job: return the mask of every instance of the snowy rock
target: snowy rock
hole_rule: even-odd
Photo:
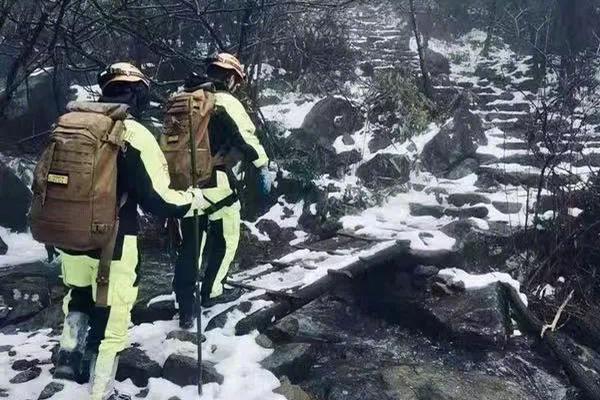
[[[493,284],[479,290],[467,290],[461,295],[431,299],[424,307],[422,317],[423,322],[430,318],[427,324],[431,326],[431,332],[440,334],[457,341],[461,344],[470,347],[474,346],[485,348],[502,348],[506,345],[507,337],[507,312],[498,284]]]
[[[188,342],[197,345],[198,341],[197,339],[196,332],[194,332],[183,330],[176,330],[169,333],[166,338],[168,340],[178,340],[184,342]],[[202,334],[202,342],[206,342],[206,337]]]
[[[293,385],[287,377],[283,377],[281,380],[281,386],[273,391],[283,396],[288,400],[309,400],[313,399],[298,385]]]
[[[162,369],[158,363],[149,358],[145,352],[138,348],[132,347],[124,350],[120,355],[116,378],[119,381],[123,381],[130,378],[134,384],[139,387],[144,387],[148,385],[149,378],[157,378],[162,376]]]
[[[260,232],[266,235],[273,240],[279,240],[290,241],[296,238],[295,229],[291,228],[283,228],[276,222],[272,220],[268,219],[261,219],[256,225],[256,226]]]
[[[260,334],[255,340],[258,345],[264,348],[270,349],[274,349],[274,344],[272,340],[266,335],[264,334]]]
[[[429,142],[425,146],[421,156],[424,166],[431,172],[438,176],[445,176],[466,160],[474,158],[479,144],[483,145],[487,144],[487,140],[480,117],[472,113],[467,106],[461,106],[455,112],[452,120],[442,127],[439,133]],[[468,170],[472,167],[467,164],[462,169]],[[460,176],[459,172],[464,171],[457,171],[456,176]]]
[[[275,352],[261,362],[262,367],[270,371],[278,377],[285,376],[289,377],[293,381],[300,381],[308,375],[315,359],[315,353],[312,345],[304,343],[292,343],[275,347]]]
[[[44,400],[52,398],[55,394],[60,392],[64,389],[64,385],[63,383],[55,382],[51,382],[45,387],[38,398],[38,400]]]
[[[372,139],[369,142],[369,149],[372,154],[380,150],[384,149],[388,147],[392,144],[392,141],[388,132],[388,131],[382,128],[383,129],[376,129],[374,130]]]
[[[316,141],[323,144],[332,144],[338,136],[346,134],[351,134],[357,131],[362,126],[362,119],[357,109],[355,109],[351,103],[344,99],[329,96],[315,104],[304,120],[301,127],[303,132],[297,134],[305,136],[304,140],[312,141]]]
[[[29,369],[34,367],[39,364],[39,360],[37,359],[28,360],[24,359],[22,359],[14,362],[12,366],[12,369],[16,371],[25,371]]]
[[[223,328],[227,322],[230,314],[235,311],[238,311],[244,314],[248,313],[251,309],[252,305],[248,300],[237,305],[232,306],[227,309],[211,319],[204,330],[209,331],[218,328]]]
[[[33,367],[25,371],[19,373],[8,381],[13,384],[20,384],[28,382],[35,379],[39,376],[40,376],[42,370],[38,367]]]
[[[523,204],[519,203],[509,202],[493,202],[492,205],[500,212],[504,214],[515,214],[519,212],[520,212],[523,207]]]
[[[3,241],[1,237],[0,238],[0,255],[5,255],[7,253],[8,249],[8,248],[7,244]]]
[[[448,59],[443,55],[428,48],[425,51],[425,57],[427,62],[427,66],[431,75],[435,77],[441,75],[450,75],[450,63]]]
[[[473,158],[467,158],[459,163],[459,164],[455,166],[446,174],[446,178],[451,179],[460,179],[465,177],[477,171],[479,166],[479,162]]]
[[[363,182],[366,186],[372,189],[396,185],[400,185],[408,182],[410,178],[410,162],[406,156],[394,154],[378,154],[367,162],[361,165],[357,170],[356,174]]]
[[[198,381],[197,368],[197,360],[193,358],[177,354],[171,354],[163,366],[163,378],[164,378],[180,386],[196,385]],[[202,363],[203,373],[203,383],[211,383],[215,382],[219,384],[223,384],[224,377],[216,371],[213,363],[204,360]]]
[[[10,168],[0,161],[0,225],[15,231],[22,232],[26,230],[28,225],[27,216],[31,202],[31,192],[26,186],[14,173]]]
[[[419,203],[410,203],[409,206],[410,210],[410,214],[414,216],[432,216],[436,218],[441,218],[444,214],[444,207],[435,205],[427,205]]]
[[[470,217],[483,219],[488,216],[489,212],[488,208],[484,206],[478,206],[476,207],[467,207],[455,209],[453,208],[449,208],[444,210],[444,214],[452,217],[459,218],[472,218]]]
[[[451,204],[459,208],[464,206],[468,204],[469,205],[473,206],[477,204],[487,204],[491,203],[488,197],[482,194],[476,193],[456,193],[448,196],[447,201]]]

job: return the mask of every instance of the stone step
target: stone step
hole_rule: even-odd
[[[498,145],[496,146],[503,150],[528,150],[530,149],[530,145],[529,143],[524,141],[520,142],[517,142],[514,141],[510,142],[505,142]]]
[[[506,121],[513,121],[518,120],[528,113],[508,112],[497,112],[493,111],[491,112],[483,112],[477,113],[482,116],[484,120],[489,122]]]
[[[463,207],[466,205],[474,206],[478,204],[490,204],[491,200],[485,195],[481,193],[476,193],[473,192],[469,193],[456,193],[450,194],[447,198],[447,202],[452,205],[459,208]]]
[[[479,167],[478,179],[475,185],[482,188],[488,188],[499,185],[521,186],[534,188],[538,187],[540,179],[540,171],[535,168],[525,168],[522,170],[516,170],[506,169],[501,166],[490,166],[484,165]],[[573,175],[554,175],[545,178],[544,187],[548,187],[549,182],[553,185],[563,185],[576,183],[579,179]]]
[[[530,103],[494,103],[493,101],[488,103],[480,105],[478,109],[485,111],[523,112],[530,112],[531,108]]]
[[[488,208],[484,206],[468,207],[457,208],[455,207],[446,207],[435,205],[424,205],[420,203],[410,203],[409,206],[411,215],[416,216],[431,216],[435,218],[441,218],[445,216],[448,216],[456,218],[469,218],[471,217],[485,219],[489,213]]]

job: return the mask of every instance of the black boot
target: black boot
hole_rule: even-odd
[[[193,312],[180,310],[179,315],[179,327],[182,329],[187,330],[193,328],[194,324],[194,318],[195,316]]]
[[[84,384],[89,382],[92,370],[94,369],[96,360],[98,355],[96,351],[86,350],[81,360],[79,374],[77,380],[78,384]]]
[[[53,376],[54,379],[58,379],[74,381],[78,381],[79,371],[80,364],[83,356],[81,352],[75,351],[72,352],[64,350],[60,350],[58,356],[57,362]]]
[[[238,299],[244,293],[243,289],[239,288],[234,288],[230,289],[224,289],[223,293],[219,296],[214,298],[203,298],[202,302],[202,306],[206,308],[214,307],[214,305],[232,302]]]

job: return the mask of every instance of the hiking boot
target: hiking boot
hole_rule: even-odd
[[[228,303],[232,302],[240,298],[243,293],[244,293],[243,289],[239,288],[234,288],[230,289],[224,289],[223,293],[219,296],[214,298],[203,299],[202,304],[203,307],[208,308],[215,306],[213,305]]]
[[[79,371],[79,366],[81,362],[82,357],[82,353],[78,352],[72,352],[64,350],[60,350],[58,356],[54,373],[53,374],[53,378],[56,379],[74,381],[78,381]]]
[[[194,324],[194,313],[192,312],[180,312],[179,321],[179,327],[184,330],[188,330],[193,328]]]

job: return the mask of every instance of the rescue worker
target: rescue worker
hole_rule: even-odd
[[[179,308],[180,327],[188,329],[193,326],[195,303],[195,283],[199,272],[197,266],[204,265],[204,274],[201,290],[201,303],[203,307],[210,307],[216,304],[233,301],[241,295],[241,289],[226,289],[223,285],[236,252],[240,234],[240,212],[241,206],[235,190],[233,174],[224,162],[216,162],[210,182],[201,189],[205,198],[211,205],[200,218],[200,236],[198,244],[193,242],[193,219],[188,218],[181,220],[182,245],[176,262],[174,287]],[[216,103],[208,128],[212,155],[222,160],[234,150],[239,152],[259,170],[261,192],[265,195],[270,191],[272,182],[268,167],[269,160],[255,133],[255,126],[242,104],[233,94],[246,78],[242,65],[236,57],[227,53],[220,53],[208,62],[205,78],[192,74],[185,84],[185,90],[192,92],[209,83],[214,84]],[[196,263],[194,259],[194,246],[200,246],[201,262]]]
[[[118,198],[125,199],[119,213],[119,227],[110,272],[108,292],[108,308],[95,306],[96,284],[100,250],[87,253],[81,253],[61,249],[63,281],[70,290],[64,300],[64,311],[66,315],[54,378],[90,382],[92,400],[119,399],[124,398],[113,391],[113,382],[118,362],[118,354],[127,346],[127,334],[131,310],[138,293],[138,271],[140,257],[137,240],[138,230],[138,205],[146,212],[159,216],[179,218],[208,206],[199,189],[184,191],[171,190],[167,164],[154,136],[136,120],[149,103],[149,81],[140,70],[128,63],[115,63],[99,74],[98,83],[102,91],[100,102],[129,104],[130,118],[125,120],[124,146],[118,157],[117,166],[117,184]]]

